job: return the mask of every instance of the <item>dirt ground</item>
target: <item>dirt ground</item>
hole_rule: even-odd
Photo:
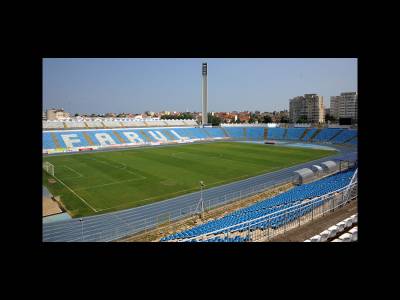
[[[57,202],[49,197],[43,197],[42,214],[43,217],[60,213],[64,212],[60,209],[60,208]]]
[[[335,211],[313,221],[300,227],[291,230],[284,234],[278,236],[270,240],[270,242],[302,242],[325,230],[352,215],[357,213],[357,201],[353,201],[345,206],[336,210]]]

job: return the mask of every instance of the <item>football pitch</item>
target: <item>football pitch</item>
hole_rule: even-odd
[[[144,205],[200,190],[199,181],[203,180],[207,188],[220,185],[288,167],[327,156],[333,155],[335,151],[234,142],[217,142],[213,143],[177,145],[171,146],[147,148],[138,148],[118,151],[85,153],[43,157],[43,161],[47,161],[54,165],[55,175],[56,180],[50,181],[51,177],[43,170],[43,183],[53,195],[60,196],[64,206],[73,217],[93,215],[108,212]]]

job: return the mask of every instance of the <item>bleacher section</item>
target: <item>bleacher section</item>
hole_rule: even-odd
[[[351,139],[351,140],[346,142],[346,143],[354,145],[357,145],[358,139],[357,135],[356,137]]]
[[[269,128],[268,131],[268,139],[270,140],[279,139],[277,140],[282,140],[284,138],[285,128]]]
[[[64,127],[64,122],[58,121],[45,121],[41,124],[43,124],[43,129],[63,129]]]
[[[311,128],[305,135],[302,140],[303,141],[309,141],[312,136],[314,135],[317,130],[317,128]]]
[[[119,121],[115,121],[106,120],[102,122],[104,123],[103,124],[107,127],[110,128],[114,128],[121,127],[121,123]]]
[[[288,128],[287,133],[287,139],[290,140],[299,140],[303,133],[305,132],[306,128]]]
[[[318,234],[304,241],[305,242],[338,242],[337,238],[341,242],[353,242],[358,240],[358,229],[356,225],[358,222],[358,216],[359,215],[355,214],[351,216],[336,224],[332,226]]]
[[[68,128],[86,128],[86,126],[85,122],[81,121],[68,121],[64,122],[64,123],[67,129]]]
[[[251,128],[247,128],[247,139],[252,140],[264,140],[264,128],[262,127],[257,128],[253,128],[249,127]]]
[[[236,139],[245,139],[244,132],[243,128],[227,127],[224,128],[230,136],[231,138]]]
[[[85,121],[85,122],[89,128],[104,128],[104,124],[100,121]]]
[[[314,142],[326,142],[333,138],[337,133],[343,130],[344,129],[336,128],[325,128],[321,130],[313,139]]]
[[[329,142],[331,142],[336,144],[339,143],[343,143],[352,138],[356,136],[357,136],[357,130],[349,129],[350,130],[345,130],[338,135]]]
[[[286,219],[284,219],[283,214],[279,216],[279,212],[296,204],[300,203],[304,200],[324,195],[335,191],[348,185],[355,172],[354,170],[349,170],[329,176],[314,182],[295,187],[288,191],[268,199],[263,200],[246,208],[240,209],[225,216],[219,219],[210,221],[187,230],[162,238],[161,241],[178,241],[183,239],[196,237],[208,233],[212,233],[216,236],[227,232],[231,233],[230,238],[236,233],[238,237],[241,231],[272,228],[275,229],[308,213],[318,205],[314,204],[312,209],[310,206],[301,210],[301,214],[297,212],[286,214]],[[267,218],[262,222],[257,221],[257,224],[252,225],[251,221],[271,214],[275,212],[278,217],[271,219]],[[240,224],[247,221],[246,225]]]
[[[71,119],[61,120],[47,121],[43,121],[42,125],[44,130],[51,129],[64,129],[62,128],[71,129],[99,128],[104,128],[137,127],[164,127],[187,126],[197,126],[197,122],[194,120],[170,120],[148,119],[135,119],[119,118],[109,119],[105,118],[103,119],[99,118],[85,119],[75,119]]]
[[[70,148],[71,151],[77,151],[71,148],[77,148],[91,146],[103,147],[108,146],[141,145],[152,143],[163,143],[186,142],[215,139],[250,140],[264,140],[264,128],[260,127],[249,127],[245,129],[237,127],[226,127],[223,129],[218,127],[210,128],[184,127],[168,128],[169,127],[149,128],[132,128],[109,129],[73,130],[75,129],[65,130],[43,131],[43,148],[45,151],[57,148]],[[340,143],[348,140],[348,144],[357,145],[356,129],[350,133],[341,133],[333,139],[335,143]],[[268,128],[268,139],[282,139],[285,129],[281,128]],[[287,131],[287,138],[294,140],[302,135],[303,128],[289,128]],[[93,126],[100,127],[101,121],[85,121],[88,125]],[[317,135],[323,134],[323,137],[329,138],[333,132],[327,134],[322,131]],[[315,129],[314,129],[306,133],[310,136]],[[320,137],[320,141],[327,142]],[[65,151],[61,149],[56,151]],[[60,147],[56,147],[58,143]]]

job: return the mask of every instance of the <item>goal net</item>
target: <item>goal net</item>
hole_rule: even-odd
[[[54,165],[50,164],[52,163],[47,162],[43,162],[43,169],[49,174],[53,176],[54,176]]]

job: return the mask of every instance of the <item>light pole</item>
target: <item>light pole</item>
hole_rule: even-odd
[[[203,193],[203,187],[205,186],[203,181],[200,181],[200,186],[201,192],[200,196],[201,210],[201,214],[202,216],[204,212],[204,208]]]
[[[83,242],[83,220],[84,219],[80,218],[81,228],[81,232],[82,240]]]

